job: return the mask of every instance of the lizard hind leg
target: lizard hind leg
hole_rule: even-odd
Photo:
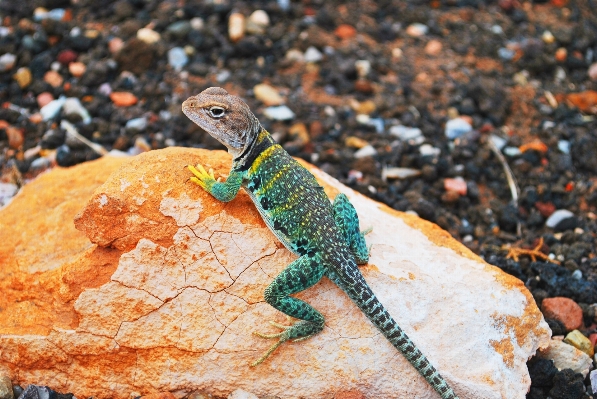
[[[348,198],[345,194],[338,194],[335,198],[332,206],[335,222],[344,237],[347,244],[355,257],[357,264],[362,265],[368,263],[370,249],[367,245],[364,236],[372,231],[372,227],[361,232],[359,229],[359,223],[358,216],[354,207],[350,202]]]
[[[257,360],[250,365],[255,366],[261,363],[282,344],[288,340],[297,341],[303,340],[320,332],[324,326],[324,318],[322,314],[305,302],[290,295],[304,290],[317,283],[323,276],[325,272],[325,268],[315,256],[304,255],[291,264],[275,278],[273,282],[266,288],[264,295],[266,301],[272,306],[287,315],[301,320],[294,324],[286,326],[275,322],[270,323],[276,327],[282,329],[280,333],[268,334],[254,332],[254,335],[267,339],[278,338],[277,342],[273,345]]]

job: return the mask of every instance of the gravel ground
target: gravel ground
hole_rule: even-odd
[[[583,325],[577,329],[595,345],[597,338],[597,130],[597,3],[593,0],[501,1],[437,0],[428,2],[410,1],[188,1],[125,0],[101,2],[86,0],[24,0],[0,2],[0,207],[28,180],[54,165],[67,166],[94,159],[113,149],[133,154],[174,145],[218,149],[220,145],[181,114],[181,101],[213,85],[243,97],[268,129],[290,153],[311,162],[349,186],[396,209],[411,212],[438,224],[484,259],[525,282],[540,306],[545,298],[567,297],[582,308]],[[533,384],[527,398],[587,398],[592,391],[590,379],[569,370],[556,371],[551,362],[534,359],[529,363]],[[545,312],[556,336],[570,333],[564,322]]]

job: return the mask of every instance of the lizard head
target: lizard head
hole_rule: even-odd
[[[258,120],[251,111],[246,103],[236,96],[231,95],[224,89],[217,87],[211,87],[194,96],[188,98],[182,105],[182,111],[186,116],[225,146],[232,155],[236,157],[243,153],[244,149],[253,142],[262,129]]]

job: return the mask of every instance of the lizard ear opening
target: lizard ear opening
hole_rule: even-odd
[[[224,116],[226,110],[222,107],[217,106],[213,106],[209,108],[210,117],[211,116],[215,118],[220,118]]]

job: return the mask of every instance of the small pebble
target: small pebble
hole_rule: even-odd
[[[507,48],[501,48],[499,49],[498,50],[498,56],[502,59],[508,61],[513,59],[515,55],[515,51]]]
[[[452,191],[456,192],[460,195],[462,196],[466,196],[467,192],[467,185],[466,181],[462,178],[458,177],[459,178],[445,178],[444,181],[444,189],[447,191]]]
[[[68,49],[64,50],[63,50],[58,54],[57,59],[58,62],[65,66],[77,60],[78,56],[78,54],[72,50]]]
[[[518,147],[514,147],[508,146],[503,149],[503,152],[506,156],[511,157],[516,157],[521,155],[523,153],[522,152]]]
[[[553,360],[555,367],[561,370],[567,368],[571,369],[575,372],[580,373],[586,376],[592,366],[592,362],[591,358],[583,352],[568,344],[556,339],[552,339],[549,344],[548,348],[539,351],[538,356],[542,358]]]
[[[6,72],[7,71],[13,68],[16,62],[17,56],[10,53],[7,53],[0,56],[0,73]]]
[[[441,53],[442,49],[442,43],[438,40],[430,40],[426,45],[424,49],[425,53],[432,56],[436,56]]]
[[[130,120],[126,123],[125,128],[140,131],[144,131],[147,126],[147,119],[143,117],[139,118],[135,118]]]
[[[137,31],[137,38],[144,42],[148,44],[151,44],[156,43],[161,40],[161,35],[157,32],[151,29],[147,28],[142,28]]]
[[[294,119],[295,115],[293,111],[285,105],[281,105],[279,106],[275,106],[269,107],[264,110],[264,115],[268,118],[274,120],[279,120],[281,121]]]
[[[79,99],[75,97],[70,97],[72,98],[67,98],[63,105],[63,112],[67,115],[79,115],[84,123],[87,124],[91,121],[91,117],[87,110],[81,103]]]
[[[590,374],[590,379],[592,391],[593,395],[597,393],[597,368],[596,370],[592,370]]]
[[[121,38],[117,37],[113,37],[108,43],[108,48],[111,54],[115,54],[119,52],[124,46],[124,42]]]
[[[218,83],[222,83],[226,81],[230,78],[231,74],[232,73],[228,70],[222,70],[216,74],[216,80]]]
[[[546,30],[547,31],[544,31],[542,35],[542,39],[546,44],[550,44],[554,42],[555,41],[555,37],[554,36],[550,31]]]
[[[48,104],[49,103],[54,100],[54,97],[51,93],[47,92],[41,92],[36,98],[39,107],[41,108]]]
[[[42,116],[44,121],[50,120],[56,116],[66,101],[66,97],[61,97],[58,99],[51,101],[40,109],[40,113]]]
[[[20,88],[26,88],[31,83],[32,79],[32,75],[30,69],[26,67],[20,67],[16,72],[13,76],[13,77],[17,82]]]
[[[359,60],[355,61],[355,68],[359,77],[364,78],[368,75],[371,69],[371,65],[370,61],[366,60]]]
[[[556,61],[561,62],[562,62],[566,61],[567,57],[567,49],[563,47],[556,49],[555,57]]]
[[[356,30],[353,26],[346,24],[341,24],[335,29],[334,33],[338,38],[343,39],[348,39],[352,38],[356,35],[357,31]]]
[[[565,154],[569,154],[570,152],[570,142],[566,140],[559,140],[558,143],[558,148],[561,152]]]
[[[589,68],[588,69],[588,74],[589,78],[593,81],[597,81],[597,62],[592,64],[591,64]]]
[[[285,58],[291,61],[300,62],[304,62],[305,60],[304,53],[297,49],[290,49],[285,53]]]
[[[427,144],[425,144],[420,147],[419,148],[419,153],[423,156],[439,156],[441,153],[441,149],[431,146],[433,145]]]
[[[36,171],[44,170],[50,167],[51,166],[51,162],[48,158],[44,157],[40,157],[31,162],[30,169]]]
[[[168,62],[171,67],[178,71],[179,70],[188,63],[188,57],[184,49],[180,47],[174,47],[168,51]]]
[[[406,34],[412,37],[419,37],[423,36],[427,34],[429,29],[426,25],[419,23],[413,23],[406,28]]]
[[[569,344],[586,353],[587,355],[592,356],[594,355],[594,347],[589,339],[578,330],[574,330],[569,333],[565,336],[564,342]]]
[[[258,84],[254,86],[253,90],[255,97],[265,105],[268,106],[276,106],[284,104],[284,99],[278,92],[275,88],[267,84]]]
[[[181,20],[183,21],[177,21],[169,25],[166,29],[166,31],[172,34],[176,37],[182,39],[184,39],[189,32],[191,31],[192,27],[190,22],[185,20]]]
[[[445,128],[445,134],[447,138],[452,140],[457,138],[471,131],[472,127],[470,123],[460,117],[452,119],[447,122]]]
[[[251,14],[247,20],[245,29],[247,33],[252,34],[264,34],[266,30],[270,23],[269,15],[263,10],[256,10]]]
[[[376,154],[377,154],[377,152],[374,147],[370,145],[366,145],[354,153],[354,157],[357,158],[362,158],[372,156]]]
[[[348,136],[345,141],[345,146],[353,148],[360,149],[370,144],[366,141],[360,138],[353,136]]]
[[[558,320],[564,324],[568,332],[582,327],[583,323],[583,317],[582,308],[575,302],[569,298],[561,297],[555,297],[553,298],[548,298],[544,299],[541,305],[541,309],[545,317]]]
[[[110,98],[115,105],[121,107],[126,107],[131,106],[136,104],[138,100],[134,94],[127,92],[113,92],[110,94]]]
[[[49,70],[51,71],[47,71],[44,75],[44,81],[52,86],[56,88],[61,86],[63,82],[63,79],[61,75],[57,72],[53,70]]]
[[[552,213],[546,221],[545,223],[546,227],[553,228],[554,228],[561,222],[566,219],[574,217],[574,213],[568,210],[564,209],[559,209]]]
[[[196,31],[200,31],[203,30],[205,24],[203,18],[199,17],[195,17],[190,20],[191,28]]]
[[[389,134],[397,137],[403,141],[408,141],[413,140],[419,144],[423,142],[424,138],[421,129],[418,128],[408,127],[401,125],[392,126],[389,130]]]
[[[311,46],[305,51],[304,56],[304,61],[307,62],[318,62],[322,60],[323,58],[323,54],[316,48],[312,46]]]
[[[395,167],[390,167],[382,169],[382,180],[386,181],[388,179],[406,179],[412,177],[421,176],[421,170],[409,168]]]
[[[86,70],[86,65],[80,62],[73,62],[69,64],[68,68],[70,73],[75,77],[79,77],[83,76]]]
[[[234,43],[238,41],[244,37],[245,27],[245,18],[243,14],[234,12],[230,16],[228,22],[228,33],[230,40]]]

